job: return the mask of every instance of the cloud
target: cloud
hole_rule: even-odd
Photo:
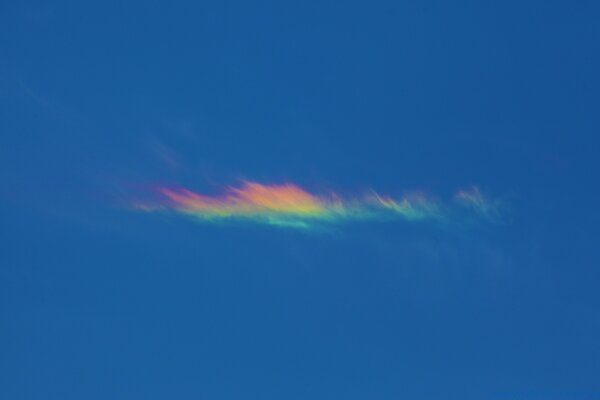
[[[500,212],[499,214],[500,205],[499,201],[491,201],[482,195],[482,194],[478,187],[474,186],[467,189],[458,190],[455,196],[455,200],[464,207],[470,209],[481,217],[491,220],[496,220],[500,218]]]
[[[442,221],[451,219],[456,210],[423,195],[415,194],[407,195],[397,199],[372,192],[360,196],[342,197],[331,191],[326,194],[314,194],[293,183],[273,184],[265,184],[243,180],[240,186],[227,186],[220,195],[214,196],[200,194],[186,188],[161,186],[155,189],[156,197],[155,201],[134,201],[134,208],[149,212],[173,212],[211,223],[221,223],[231,221],[245,221],[294,228],[310,229],[344,223],[360,221]],[[466,206],[479,212],[489,207],[479,191],[458,191],[456,196],[459,206]]]

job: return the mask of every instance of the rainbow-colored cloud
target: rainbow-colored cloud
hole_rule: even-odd
[[[158,187],[156,191],[159,197],[154,203],[135,203],[136,208],[146,211],[173,211],[207,222],[220,222],[232,220],[257,222],[272,225],[297,228],[312,228],[335,223],[366,220],[433,220],[444,221],[452,214],[450,208],[422,195],[413,194],[397,199],[372,192],[359,197],[343,198],[332,192],[326,195],[313,194],[293,183],[275,184],[263,184],[244,180],[239,187],[228,186],[220,196],[210,196],[197,193],[185,188]],[[494,206],[485,201],[477,187],[468,191],[462,190],[456,194],[456,204],[487,213]]]

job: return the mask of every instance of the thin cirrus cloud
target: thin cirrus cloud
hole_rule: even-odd
[[[161,186],[155,189],[156,197],[153,201],[134,202],[134,208],[148,212],[169,212],[186,216],[209,223],[241,222],[243,221],[292,228],[310,229],[352,222],[367,221],[428,221],[447,222],[462,215],[466,218],[487,218],[495,213],[496,205],[488,201],[476,187],[466,190],[458,190],[452,203],[445,204],[420,194],[412,194],[397,198],[381,195],[372,191],[361,196],[343,197],[333,192],[322,194],[312,193],[293,183],[273,184],[265,184],[243,180],[240,186],[227,186],[220,195],[213,196],[198,193],[186,188]]]

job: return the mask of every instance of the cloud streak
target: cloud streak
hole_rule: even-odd
[[[310,229],[357,221],[449,221],[459,209],[480,215],[489,214],[494,206],[486,201],[477,188],[458,191],[451,206],[419,194],[406,195],[398,199],[372,192],[360,196],[342,197],[332,191],[325,194],[314,194],[293,183],[273,184],[264,184],[245,180],[239,186],[227,186],[221,194],[214,196],[201,194],[185,188],[159,187],[155,189],[157,197],[153,202],[134,202],[134,207],[140,210],[150,212],[172,212],[210,223],[222,223],[230,221],[244,221],[293,228]]]

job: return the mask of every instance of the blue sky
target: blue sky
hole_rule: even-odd
[[[600,396],[600,282],[598,158],[600,41],[599,4],[589,1],[417,2],[126,2],[22,2],[0,4],[0,397],[8,399],[155,399],[188,398],[227,399],[565,399],[588,399]],[[318,191],[328,187],[343,193],[371,189],[396,195],[410,189],[449,199],[457,188],[475,185],[505,206],[499,223],[452,225],[365,222],[346,225],[332,236],[264,226],[202,224],[175,216],[135,212],[127,205],[131,193],[155,184],[176,184],[207,192],[242,180],[276,183],[291,181]]]

